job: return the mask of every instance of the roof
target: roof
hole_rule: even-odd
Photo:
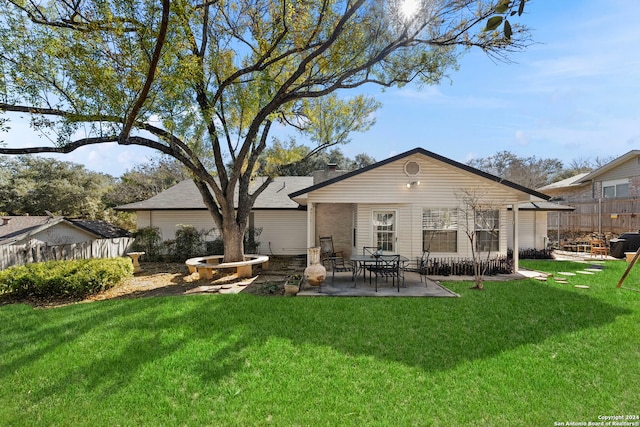
[[[507,180],[453,160],[421,148],[417,147],[409,151],[397,155],[357,170],[350,172],[344,174],[289,194],[291,198],[297,197],[335,183],[372,170],[385,165],[416,154],[420,154],[435,160],[481,177],[541,199],[547,200],[551,197],[537,191],[512,182]]]
[[[605,173],[630,160],[635,157],[640,156],[640,150],[632,150],[627,153],[617,158],[603,166],[593,171],[582,178],[581,182],[583,183],[588,182]]]
[[[561,205],[556,203],[545,201],[538,201],[534,202],[526,202],[518,204],[518,210],[521,211],[571,211],[575,210],[575,207],[566,205]]]
[[[106,238],[125,237],[131,235],[128,231],[114,226],[103,221],[90,220],[68,219],[63,217],[45,216],[2,216],[2,222],[0,226],[0,244],[7,244],[22,240],[49,228],[61,223],[65,223],[73,227],[79,228],[86,232],[92,234],[97,238]]]
[[[103,238],[110,238],[127,237],[132,236],[130,232],[107,222],[96,220],[74,219],[67,219],[67,221],[96,235]]]
[[[590,173],[581,173],[571,177],[549,184],[538,189],[540,191],[546,191],[559,189],[579,186],[583,184],[582,179]]]
[[[192,180],[188,179],[181,182],[172,187],[146,200],[119,206],[115,209],[126,211],[159,210],[203,210],[207,209],[195,184]],[[272,183],[258,196],[253,206],[253,210],[266,209],[299,209],[299,205],[288,197],[288,193],[307,187],[313,183],[313,177],[304,177],[288,176],[286,177],[276,177]],[[263,183],[266,177],[259,177],[254,179],[252,186],[254,188]]]

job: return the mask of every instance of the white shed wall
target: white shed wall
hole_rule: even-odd
[[[51,245],[64,245],[84,242],[96,239],[96,236],[92,234],[62,222],[55,225],[39,233],[35,234],[29,238],[34,243],[39,243]]]

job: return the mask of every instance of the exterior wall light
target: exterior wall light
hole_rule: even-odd
[[[410,188],[415,187],[420,185],[420,181],[412,181],[406,184],[407,189],[408,188]]]

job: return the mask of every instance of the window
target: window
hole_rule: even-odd
[[[475,212],[476,249],[484,252],[499,251],[499,210],[480,210]]]
[[[391,211],[373,211],[373,227],[374,245],[386,252],[394,252],[395,248],[396,233],[395,218],[395,212]]]
[[[423,250],[433,252],[457,252],[458,220],[458,209],[440,208],[428,209],[423,210],[422,228],[423,232]]]
[[[614,198],[629,197],[629,186],[628,179],[623,180],[609,181],[604,181],[602,184],[602,194],[604,198]]]

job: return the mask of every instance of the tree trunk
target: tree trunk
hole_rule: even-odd
[[[235,221],[225,218],[223,231],[224,253],[224,262],[235,262],[244,260],[244,237],[245,231],[244,227],[239,227]]]

